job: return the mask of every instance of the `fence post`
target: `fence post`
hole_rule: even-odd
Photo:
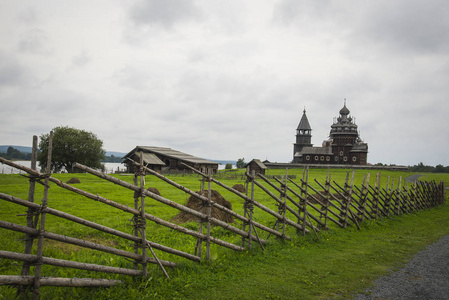
[[[140,217],[137,215],[133,215],[132,222],[134,236],[139,237],[138,217]],[[135,210],[139,210],[139,194],[136,192],[134,192],[134,208]],[[135,186],[138,186],[138,171],[136,170],[134,175],[133,178],[133,182]],[[135,254],[139,254],[139,244],[136,240],[134,243],[134,252]],[[133,262],[134,266],[134,269],[137,270],[139,269],[139,264],[138,260],[134,260]]]
[[[145,206],[145,173],[143,159],[143,154],[141,151],[140,156],[140,178],[141,198],[140,221],[141,227],[140,225],[142,244],[142,263],[143,273],[144,277],[147,277],[147,253],[146,248],[147,250],[146,235],[146,229]]]
[[[201,258],[202,256],[202,238],[197,238],[197,240],[194,254]],[[205,178],[206,177],[202,176],[201,183],[201,196],[204,196],[205,192],[204,193],[205,187]],[[199,221],[199,228],[198,230],[200,234],[203,234],[203,219],[200,218]]]
[[[285,236],[286,220],[285,222],[286,214],[286,208],[287,192],[287,188],[288,172],[288,168],[286,168],[285,182],[283,179],[282,181],[283,185],[282,183],[281,189],[283,198],[284,199],[283,204],[283,215],[282,213],[283,219],[283,237],[285,240]]]
[[[327,174],[325,184],[325,193],[326,197],[324,200],[324,206],[321,206],[322,210],[324,207],[324,228],[325,230],[329,228],[327,226],[328,212],[330,204],[330,191],[331,177],[330,170],[328,167]],[[320,221],[321,219],[321,214],[320,216]]]
[[[38,232],[38,242],[36,255],[37,257],[37,264],[35,268],[35,273],[33,291],[33,299],[38,299],[40,290],[41,268],[42,259],[43,255],[43,245],[44,239],[43,234],[45,230],[46,213],[42,210],[41,214],[39,231]],[[41,209],[45,209],[47,206],[49,183],[49,179],[51,172],[52,145],[53,135],[53,131],[51,131],[49,137],[48,151],[46,171],[44,190],[44,193],[42,201]]]
[[[361,193],[361,195],[359,207],[361,211],[361,221],[363,222],[365,218],[366,206],[367,205],[368,189],[370,178],[370,173],[369,173],[365,176],[364,176]]]
[[[27,223],[27,227],[35,229],[36,227],[37,217],[35,218],[34,216],[36,209],[29,207],[27,211],[27,218],[26,216]],[[36,170],[37,168],[37,136],[33,136],[32,152],[31,163],[31,169]],[[36,177],[31,175],[29,177],[30,184],[29,188],[28,201],[33,203],[34,200]],[[24,254],[31,254],[31,252],[34,240],[34,237],[28,234],[26,236]],[[21,276],[29,276],[30,263],[24,261],[22,267]],[[26,287],[20,286],[18,288],[18,294],[20,291],[21,299],[25,299]]]
[[[307,192],[308,186],[308,174],[309,170],[308,166],[304,167],[303,174],[302,186],[301,191],[301,196],[303,196],[303,208],[302,206],[303,214],[303,220],[302,218],[303,225],[302,230],[302,234],[304,237],[306,233],[307,215],[307,206],[308,190]]]
[[[397,207],[397,215],[399,216],[401,213],[401,207],[402,203],[401,198],[400,191],[402,180],[402,176],[400,176],[398,182],[397,187],[395,192]]]
[[[375,192],[376,210],[376,219],[380,218],[379,217],[380,201],[380,192],[381,176],[381,172],[380,172],[376,174],[376,181]]]
[[[210,234],[211,229],[211,225],[210,221],[211,215],[211,205],[212,207],[211,200],[212,195],[211,186],[211,171],[212,170],[208,169],[208,200],[206,205],[207,207],[207,231],[206,250],[206,260],[210,262],[210,240],[211,232]]]

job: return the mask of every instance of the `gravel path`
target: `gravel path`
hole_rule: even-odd
[[[354,297],[355,300],[376,299],[389,299],[393,300],[410,299],[423,299],[427,300],[436,299],[449,299],[449,235],[442,238],[436,243],[429,246],[424,250],[416,255],[403,269],[392,273],[388,276],[377,279],[372,288],[364,292],[369,295],[359,294]]]
[[[413,175],[412,175],[406,178],[407,182],[413,183],[414,182],[421,176],[423,175],[417,174]]]

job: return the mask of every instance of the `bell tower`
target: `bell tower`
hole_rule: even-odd
[[[312,147],[313,145],[311,142],[311,136],[312,138],[311,132],[312,130],[307,117],[305,107],[303,113],[303,114],[296,130],[296,143],[294,143],[293,158],[293,162],[297,163],[298,162],[302,162],[300,161],[302,157],[300,153],[304,147]]]

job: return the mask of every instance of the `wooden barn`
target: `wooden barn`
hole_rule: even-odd
[[[135,173],[135,167],[132,161],[140,162],[140,156],[142,152],[143,161],[145,165],[154,170],[163,172],[176,171],[183,171],[190,172],[192,171],[181,163],[183,163],[200,171],[206,173],[211,170],[212,174],[216,173],[218,169],[218,163],[201,158],[175,150],[170,148],[149,146],[138,146],[123,157],[123,162],[127,168],[127,172],[131,173]]]
[[[268,168],[258,159],[253,159],[247,164],[247,168],[250,174],[252,174],[252,170],[253,172],[254,170],[256,175],[259,174],[265,175],[265,170]]]

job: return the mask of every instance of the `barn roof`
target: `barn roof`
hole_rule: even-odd
[[[267,169],[267,168],[264,163],[261,162],[260,159],[254,159],[248,163],[247,166],[254,162],[256,165],[262,169]]]
[[[183,161],[195,164],[207,164],[211,165],[212,164],[217,165],[219,163],[208,160],[201,158],[196,157],[192,155],[188,154],[169,148],[165,147],[145,146],[138,146],[131,151],[127,154],[126,154],[124,158],[129,157],[136,152],[141,151],[145,153],[151,153],[156,154]]]
[[[165,163],[160,160],[155,154],[151,153],[142,152],[142,156],[144,164],[155,165],[160,165],[165,166]],[[140,152],[136,152],[136,154],[139,158],[141,152],[139,151]]]

